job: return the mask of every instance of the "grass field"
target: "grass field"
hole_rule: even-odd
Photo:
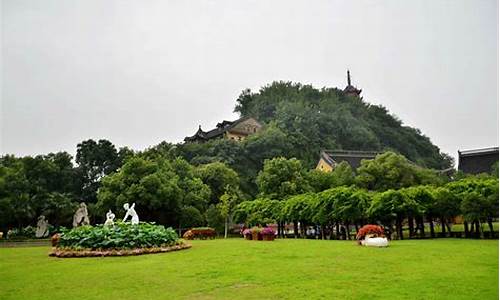
[[[498,240],[478,240],[450,239],[394,241],[389,248],[381,249],[361,247],[350,241],[295,240],[291,239],[262,242],[245,241],[241,239],[224,240],[194,241],[191,249],[178,252],[130,257],[86,258],[61,259],[47,257],[49,247],[9,248],[0,248],[0,299],[167,299],[482,299],[498,299]]]

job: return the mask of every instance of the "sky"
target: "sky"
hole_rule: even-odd
[[[126,146],[139,150],[163,141],[179,142],[196,131],[200,124],[204,130],[212,129],[219,121],[236,119],[238,115],[233,112],[235,101],[244,88],[255,90],[276,80],[299,82],[317,87],[346,87],[346,69],[351,71],[353,84],[363,90],[364,101],[385,106],[407,125],[418,128],[436,145],[456,158],[458,150],[498,146],[498,2],[494,0],[433,0],[411,1],[390,0],[328,1],[260,1],[248,0],[206,1],[46,0],[3,0],[1,4],[0,73],[0,154],[30,155],[61,151],[75,153],[77,144],[86,139],[108,139],[119,147]]]

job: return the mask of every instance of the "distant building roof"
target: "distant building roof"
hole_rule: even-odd
[[[343,161],[347,162],[353,168],[358,168],[361,164],[362,159],[373,159],[382,152],[370,151],[344,150],[324,150],[320,152],[320,157],[332,167],[335,167],[335,165]]]
[[[217,124],[215,128],[211,130],[206,132],[202,130],[200,124],[198,131],[192,136],[187,137],[183,140],[186,142],[190,142],[199,140],[204,141],[220,136],[234,127],[240,123],[252,118],[247,116],[248,117],[243,117],[234,121],[229,121],[225,120]]]
[[[474,149],[470,150],[458,151],[459,158],[458,169],[463,172],[469,174],[490,173],[494,164],[499,160],[499,147],[489,147],[491,148]]]

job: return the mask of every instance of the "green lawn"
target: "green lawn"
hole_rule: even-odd
[[[0,299],[157,299],[482,299],[498,299],[498,240],[479,240],[449,239],[393,241],[389,248],[381,249],[357,246],[351,241],[295,240],[291,239],[262,242],[245,241],[241,239],[224,240],[194,241],[191,249],[178,252],[131,257],[85,258],[60,259],[47,257],[49,247],[11,248],[0,248]]]

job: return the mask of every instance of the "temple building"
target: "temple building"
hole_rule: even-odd
[[[381,152],[367,151],[341,150],[324,150],[320,152],[320,157],[316,169],[326,172],[330,172],[334,169],[336,165],[344,161],[348,163],[353,169],[357,169],[361,165],[361,161],[364,159],[370,160],[375,158]]]
[[[491,173],[492,171],[493,165],[499,161],[499,147],[492,147],[490,148],[476,149],[472,150],[458,151],[459,162],[458,163],[458,170],[468,174]]]
[[[347,85],[343,91],[346,94],[350,96],[360,97],[360,95],[362,91],[361,89],[357,89],[357,88],[351,85],[351,79],[349,70],[347,70]]]
[[[258,121],[251,117],[244,117],[234,121],[227,121],[225,120],[217,124],[216,128],[208,131],[203,131],[200,124],[198,131],[192,136],[187,137],[183,140],[188,143],[191,142],[205,142],[209,140],[219,138],[223,138],[238,141],[242,141],[248,136],[252,134],[257,133],[263,127]]]

